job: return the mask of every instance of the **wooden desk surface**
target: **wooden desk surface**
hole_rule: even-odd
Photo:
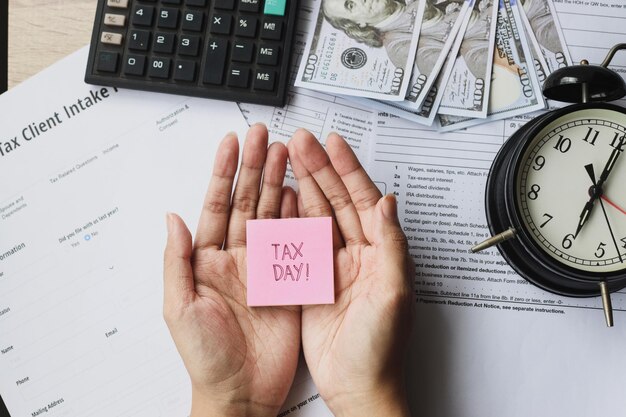
[[[86,45],[90,42],[91,33],[97,0],[9,0],[9,7],[8,87],[11,88],[62,58]]]

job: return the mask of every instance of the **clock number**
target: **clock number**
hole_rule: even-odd
[[[564,249],[570,249],[573,243],[574,235],[575,234],[569,234],[567,235],[566,235],[562,242],[562,245]]]
[[[554,147],[554,149],[558,150],[562,153],[566,153],[571,147],[571,141],[568,137],[563,137],[563,135],[559,135],[559,139]]]
[[[588,131],[584,139],[583,140],[588,143],[595,146],[595,143],[597,138],[599,134],[599,131],[595,130],[590,127],[588,127]],[[594,132],[593,137],[590,136],[592,136],[592,132]]]
[[[553,218],[554,217],[547,213],[545,213],[544,212],[543,217],[547,217],[548,219],[541,224],[540,227],[541,228],[543,228],[549,221],[553,219]]]
[[[597,258],[601,258],[605,255],[605,251],[604,246],[606,246],[606,244],[601,242],[598,247],[594,255]]]
[[[545,159],[543,156],[539,155],[535,158],[534,162],[535,164],[533,167],[534,170],[538,171],[542,169],[545,164]]]
[[[626,144],[626,137],[625,135],[619,136],[620,132],[616,132],[615,135],[610,144],[610,146],[614,148],[619,149],[619,151],[624,151],[624,147]]]
[[[528,198],[532,200],[536,200],[538,197],[538,193],[540,190],[540,186],[536,184],[533,184],[530,189],[530,190],[527,195],[528,195]]]
[[[621,239],[622,244],[623,243],[622,247],[625,249],[626,249],[626,237],[625,237]]]

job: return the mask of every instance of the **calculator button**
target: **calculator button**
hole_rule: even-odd
[[[231,15],[225,14],[221,14],[215,13],[212,18],[211,28],[210,32],[214,34],[230,34],[231,19]]]
[[[235,29],[235,35],[246,37],[255,37],[257,24],[257,19],[243,15],[238,18]]]
[[[128,7],[129,0],[107,0],[107,6],[111,7],[112,8],[121,8],[123,9]]]
[[[185,11],[183,15],[183,19],[182,28],[184,30],[194,31],[198,32],[202,30],[203,20],[204,16],[201,11]]]
[[[169,78],[170,66],[170,58],[151,58],[148,72],[148,76],[155,78],[162,78],[164,79]]]
[[[278,64],[280,48],[278,46],[270,45],[264,45],[262,44],[259,48],[257,59],[258,64],[266,65],[270,65],[274,66]]]
[[[205,7],[206,5],[206,0],[186,0],[186,5],[190,6],[199,7]]]
[[[196,63],[193,61],[184,60],[176,61],[174,73],[174,79],[178,81],[187,81],[191,82],[195,80],[196,68]]]
[[[179,10],[174,8],[164,8],[160,10],[157,25],[160,28],[176,29],[178,21]]]
[[[105,44],[114,45],[121,45],[122,43],[122,35],[117,33],[107,32],[102,32],[101,37],[101,43]]]
[[[163,5],[164,4],[168,4],[179,5],[182,3],[182,0],[162,0]]]
[[[146,51],[149,49],[150,33],[149,31],[137,30],[131,30],[128,41],[128,48],[132,50],[137,50]]]
[[[131,21],[133,25],[142,26],[152,26],[153,17],[154,13],[154,7],[148,6],[138,6],[134,9]]]
[[[239,6],[239,10],[242,11],[256,13],[260,10],[260,0],[240,0]]]
[[[274,40],[280,40],[282,33],[282,21],[274,18],[266,18],[263,23],[261,30],[261,34],[260,35],[261,39]]]
[[[264,14],[270,15],[283,16],[285,11],[286,5],[286,0],[266,0],[264,8]]]
[[[249,72],[250,72],[249,68],[234,65],[230,67],[228,78],[228,86],[233,87],[244,88],[248,88],[249,76]]]
[[[210,84],[220,84],[222,83],[228,45],[227,39],[211,38],[207,44],[207,49],[205,57],[204,67],[203,82]]]
[[[171,33],[156,33],[154,37],[153,51],[161,53],[173,53],[175,44],[175,35]]]
[[[268,70],[258,69],[255,71],[253,89],[256,90],[269,91],[273,91],[275,83],[276,75],[276,71]]]
[[[235,0],[215,0],[214,5],[215,9],[233,10],[235,5]]]
[[[124,65],[124,74],[129,75],[140,76],[144,76],[146,57],[141,55],[129,55],[126,59]]]
[[[100,52],[97,59],[96,68],[98,71],[109,72],[117,72],[117,66],[118,62],[119,54],[114,52]]]
[[[106,13],[104,19],[104,24],[108,26],[119,27],[124,27],[126,22],[126,20],[125,22],[126,16],[121,14],[118,14]]]
[[[180,55],[193,56],[197,56],[199,53],[199,47],[201,43],[201,38],[197,36],[192,36],[182,35],[180,39],[178,47],[178,54]]]
[[[254,45],[252,41],[244,40],[238,40],[234,42],[231,57],[233,61],[250,63],[252,61]]]

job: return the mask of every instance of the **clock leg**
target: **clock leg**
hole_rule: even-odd
[[[608,327],[613,327],[613,316],[612,305],[609,291],[606,282],[602,281],[600,284],[601,296],[603,305],[603,309],[607,326]]]
[[[473,247],[469,250],[473,253],[479,252],[483,250],[496,245],[509,239],[513,238],[516,234],[516,230],[511,227],[505,231],[489,238]]]

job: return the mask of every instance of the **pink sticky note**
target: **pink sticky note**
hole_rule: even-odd
[[[303,218],[252,220],[247,220],[247,305],[254,306],[320,304],[334,304],[334,282],[332,236],[332,222],[330,217],[320,217],[318,218]]]

